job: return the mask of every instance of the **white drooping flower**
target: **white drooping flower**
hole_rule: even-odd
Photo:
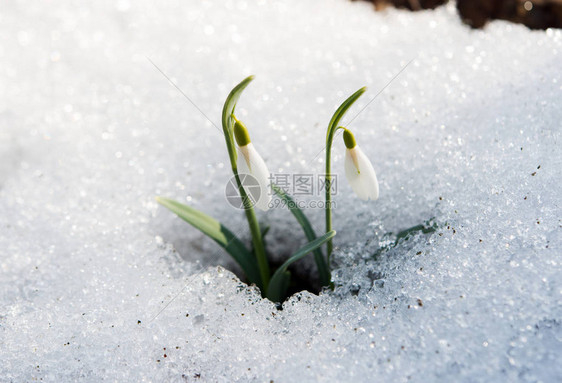
[[[356,143],[353,134],[345,128],[343,136],[346,147],[345,162],[345,175],[350,185],[359,198],[366,201],[378,199],[379,193],[379,187],[375,171],[370,161]]]
[[[247,130],[241,122],[235,121],[234,134],[238,145],[237,156],[237,167],[240,180],[244,189],[256,207],[265,211],[269,209],[269,205],[271,201],[271,195],[269,191],[270,181],[270,173],[265,163],[251,142]]]

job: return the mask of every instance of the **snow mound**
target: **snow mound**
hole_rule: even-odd
[[[562,34],[559,30],[530,31],[521,26],[496,21],[480,32],[462,26],[452,6],[414,14],[393,10],[376,14],[368,4],[339,1],[281,1],[131,2],[123,0],[78,6],[66,0],[55,4],[7,2],[0,17],[0,274],[0,380],[7,381],[293,381],[556,381],[562,378],[561,156]],[[237,109],[272,173],[321,174],[325,129],[335,108],[358,87],[370,87],[346,118],[360,145],[374,164],[380,183],[380,200],[364,203],[353,195],[343,176],[343,142],[335,140],[333,171],[341,175],[334,213],[336,291],[317,295],[304,292],[291,298],[280,311],[231,273],[232,261],[212,242],[155,203],[156,194],[178,199],[219,218],[247,241],[248,235],[242,213],[228,206],[223,193],[230,171],[220,126],[221,105],[232,86],[251,73],[258,76],[244,94]],[[305,242],[291,215],[279,208],[258,217],[274,225],[268,237],[271,252],[280,259]],[[439,228],[433,233],[416,235],[385,251],[377,251],[399,230],[430,220]],[[307,209],[318,232],[322,231],[322,209]],[[206,119],[155,67],[151,61],[210,119]],[[305,270],[312,268],[310,260],[300,265]]]

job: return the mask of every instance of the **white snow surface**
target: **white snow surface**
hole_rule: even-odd
[[[506,22],[492,22],[483,30],[472,30],[461,24],[453,5],[416,14],[397,10],[375,13],[371,4],[333,0],[158,2],[139,1],[31,2],[5,0],[0,19],[0,382],[128,381],[306,382],[509,381],[552,382],[562,379],[562,244],[561,211],[562,31],[534,31]],[[346,116],[359,144],[373,163],[380,182],[380,199],[365,203],[353,195],[343,176],[344,143],[337,137],[332,158],[334,172],[341,174],[334,212],[336,291],[315,295],[304,291],[285,302],[282,312],[231,273],[232,261],[216,244],[154,202],[156,194],[178,199],[219,218],[248,242],[243,214],[226,203],[223,190],[231,174],[219,120],[222,104],[230,89],[250,73],[257,76],[239,101],[237,112],[272,172],[323,173],[325,130],[335,107],[362,85],[370,88]],[[257,215],[273,226],[267,240],[273,256],[280,260],[306,241],[288,211],[279,208]],[[435,233],[416,236],[374,257],[386,234],[432,219],[440,226]],[[148,60],[160,68],[210,119],[210,123]],[[306,210],[319,233],[323,226],[323,210]],[[314,276],[311,259],[299,266]],[[371,101],[409,61],[403,72]]]

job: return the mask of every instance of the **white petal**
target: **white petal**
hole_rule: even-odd
[[[264,211],[268,210],[271,197],[269,186],[270,184],[270,173],[265,163],[259,154],[255,149],[252,143],[250,143],[242,148],[238,148],[237,168],[243,186],[245,190],[255,203],[255,206]],[[258,185],[254,184],[253,180],[248,177],[243,177],[242,174],[250,174],[257,181]]]
[[[363,200],[374,200],[378,199],[379,193],[378,181],[373,166],[369,160],[358,146],[351,149],[346,149],[345,160],[344,164],[346,177],[350,185],[359,198]],[[354,161],[354,160],[354,156],[357,164],[357,168]]]

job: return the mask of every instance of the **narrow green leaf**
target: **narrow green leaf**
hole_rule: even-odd
[[[388,232],[384,234],[383,238],[395,238],[391,243],[381,247],[375,251],[372,258],[377,259],[382,253],[395,247],[403,240],[408,240],[409,238],[417,233],[428,234],[435,232],[439,228],[438,224],[434,221],[435,217],[434,217],[421,224],[416,225],[398,232],[395,236],[392,232]]]
[[[190,224],[215,241],[229,253],[241,267],[247,276],[250,283],[255,283],[261,288],[262,285],[259,271],[255,259],[245,246],[234,234],[218,221],[202,212],[173,200],[162,197],[156,197],[158,203],[172,211],[182,219]]]
[[[396,235],[395,245],[397,245],[401,239],[407,239],[411,236],[420,231],[422,234],[426,234],[434,232],[437,230],[438,226],[434,221],[433,223],[433,218],[421,224],[417,225],[401,231]]]
[[[283,190],[273,183],[271,183],[272,189],[285,203],[300,225],[306,237],[309,242],[315,240],[317,236],[309,220],[295,202],[292,197],[287,194]],[[318,269],[320,280],[322,286],[329,286],[331,282],[331,276],[329,268],[325,260],[325,258],[320,248],[316,248],[314,251],[314,257]]]
[[[269,287],[267,291],[267,298],[274,302],[280,302],[284,295],[288,286],[286,279],[287,268],[293,263],[301,259],[333,237],[337,233],[333,230],[308,243],[302,247],[292,256],[277,269],[270,281]]]

